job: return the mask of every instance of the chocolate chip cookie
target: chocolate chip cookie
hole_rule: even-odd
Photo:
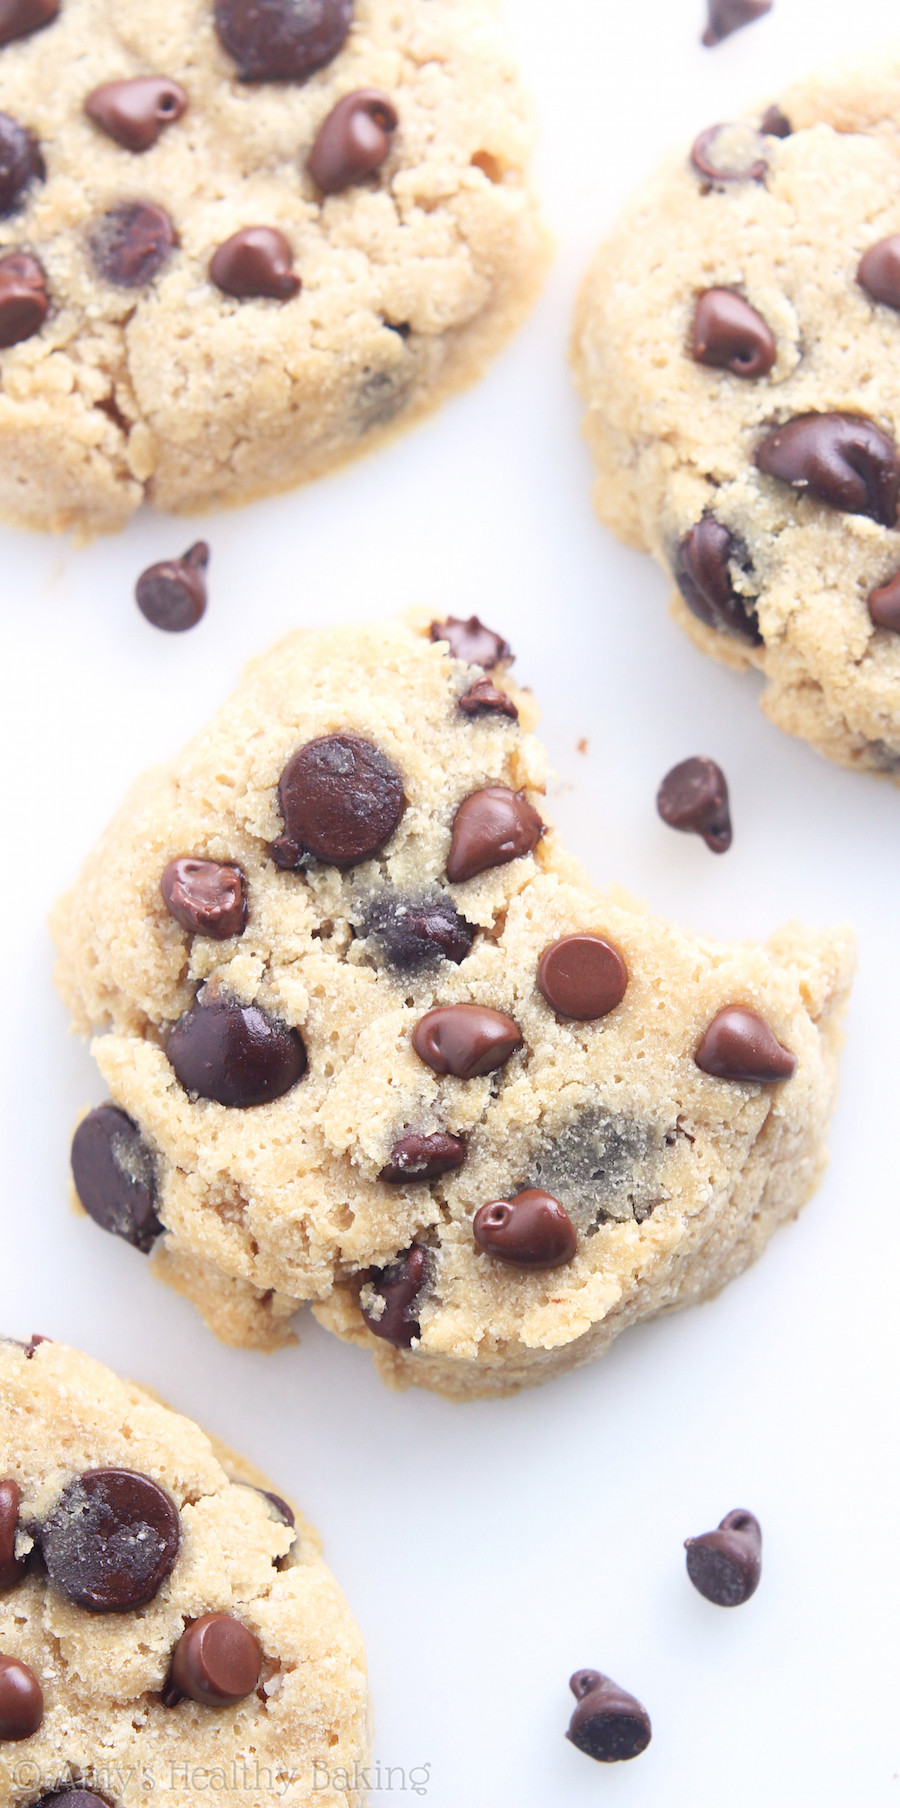
[[[510,680],[508,643],[476,620],[425,621],[296,633],[254,664],[234,696],[170,767],[139,784],[55,914],[60,984],[79,1030],[98,1032],[93,1048],[111,1097],[81,1120],[71,1148],[75,1190],[89,1216],[145,1253],[227,1341],[265,1347],[286,1340],[298,1302],[310,1301],[323,1324],[372,1350],[385,1376],[463,1395],[507,1391],[591,1358],[631,1321],[711,1293],[759,1252],[774,1227],[795,1213],[818,1179],[834,1088],[838,1024],[853,958],[847,933],[785,929],[765,947],[701,941],[651,916],[624,895],[597,891],[558,843],[542,800],[545,770],[531,698]]]
[[[25,1345],[0,1340],[0,1788],[8,1808],[134,1808],[150,1794],[199,1802],[203,1788],[239,1789],[262,1808],[284,1801],[345,1803],[340,1777],[366,1761],[367,1695],[362,1640],[341,1594],[321,1559],[316,1536],[257,1471],[143,1390],[72,1349],[42,1338]]]
[[[0,514],[16,523],[89,533],[119,528],[144,499],[169,510],[196,511],[288,488],[380,443],[472,380],[522,319],[537,289],[547,248],[528,177],[533,125],[492,0],[143,0],[3,0],[0,10]]]
[[[623,539],[653,552],[677,585],[676,616],[700,646],[733,666],[757,668],[767,679],[761,705],[775,722],[846,766],[900,775],[900,381],[900,56],[895,47],[808,79],[744,122],[707,127],[639,196],[593,264],[578,304],[573,347],[577,382],[587,406],[586,432],[597,467],[595,498],[600,515]]]

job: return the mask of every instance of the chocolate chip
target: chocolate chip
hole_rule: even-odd
[[[71,1166],[76,1192],[85,1211],[100,1227],[146,1253],[163,1229],[155,1210],[154,1160],[136,1125],[121,1109],[107,1103],[88,1113],[79,1123],[71,1145]]]
[[[39,146],[32,133],[7,114],[0,112],[0,218],[6,218],[21,204],[30,185],[35,179],[44,180],[46,173],[44,162]]]
[[[181,1085],[191,1094],[235,1108],[255,1107],[282,1097],[300,1080],[307,1068],[306,1048],[298,1032],[274,1019],[256,1005],[244,1005],[223,993],[207,991],[175,1024],[166,1041],[166,1054]]]
[[[771,10],[772,0],[708,0],[708,24],[702,36],[702,43],[708,47],[714,46],[731,34]]]
[[[309,160],[309,170],[320,191],[326,195],[336,194],[373,174],[388,155],[398,122],[397,112],[389,96],[376,89],[359,89],[345,95],[334,106],[319,129]]]
[[[35,336],[40,331],[49,310],[45,271],[37,259],[25,253],[13,253],[0,258],[0,348],[6,348]]]
[[[183,632],[197,624],[204,614],[207,603],[206,573],[210,556],[209,546],[203,541],[193,544],[180,559],[160,562],[146,569],[138,580],[135,593],[138,606],[145,618],[154,626],[168,632]]]
[[[34,1805],[34,1808],[109,1808],[107,1801],[92,1791],[77,1789],[64,1789],[41,1797]]]
[[[874,625],[891,631],[900,632],[900,570],[887,583],[872,590],[868,598],[869,614]]]
[[[240,1621],[222,1612],[210,1612],[188,1624],[173,1653],[169,1689],[211,1708],[228,1707],[252,1694],[258,1685],[263,1655],[255,1637]]]
[[[764,438],[755,451],[755,462],[762,471],[836,509],[869,517],[887,527],[895,526],[900,488],[900,460],[894,442],[870,420],[860,415],[837,412],[802,414],[776,428]]]
[[[414,1308],[428,1277],[428,1258],[426,1250],[415,1243],[402,1257],[384,1269],[371,1268],[363,1276],[363,1282],[371,1285],[384,1307],[379,1317],[371,1307],[361,1307],[362,1316],[369,1329],[377,1336],[400,1348],[408,1348],[420,1335],[420,1326]]]
[[[187,93],[178,83],[166,77],[149,76],[106,83],[90,92],[84,103],[86,113],[106,134],[122,147],[134,152],[142,152],[155,144],[164,128],[182,117],[189,105]]]
[[[368,906],[362,925],[362,933],[371,940],[384,961],[400,974],[416,974],[434,966],[443,958],[459,965],[471,951],[475,930],[457,910],[451,898],[443,891],[431,897],[408,899],[391,894],[377,898]]]
[[[675,555],[673,570],[675,581],[688,608],[706,625],[756,645],[763,644],[753,599],[744,596],[735,589],[729,567],[730,561],[741,562],[744,549],[731,531],[710,514],[705,514],[682,539]]]
[[[430,1134],[410,1133],[399,1139],[392,1147],[388,1163],[381,1170],[379,1179],[392,1184],[405,1184],[416,1181],[427,1181],[461,1167],[466,1159],[466,1146],[460,1138],[444,1132]]]
[[[285,1499],[271,1490],[261,1489],[257,1490],[273,1509],[278,1520],[292,1530],[296,1524],[296,1517],[293,1510]]]
[[[417,1023],[412,1033],[413,1045],[421,1060],[439,1075],[451,1074],[466,1080],[498,1070],[524,1042],[519,1028],[509,1016],[478,1004],[463,1003],[438,1007],[426,1013]]]
[[[694,1586],[706,1599],[720,1606],[730,1607],[744,1603],[756,1592],[761,1575],[761,1528],[754,1515],[738,1508],[726,1515],[717,1530],[685,1541],[687,1572]]]
[[[721,1079],[765,1083],[790,1079],[798,1067],[797,1057],[776,1039],[769,1025],[754,1011],[732,1004],[720,1010],[710,1023],[696,1051],[695,1062],[704,1072]]]
[[[900,234],[893,234],[875,243],[864,254],[857,269],[857,281],[871,298],[896,310],[900,310]]]
[[[222,292],[237,298],[268,298],[287,300],[297,296],[302,283],[293,270],[293,251],[290,241],[279,229],[261,224],[239,230],[218,247],[209,264],[209,274],[212,281]]]
[[[526,1189],[508,1200],[493,1201],[482,1206],[474,1216],[473,1232],[476,1243],[485,1253],[518,1267],[537,1269],[555,1268],[570,1262],[576,1253],[577,1238],[574,1226],[563,1206],[552,1196],[538,1189]]]
[[[569,1686],[578,1701],[566,1735],[577,1748],[595,1760],[606,1763],[632,1759],[645,1750],[651,1740],[651,1724],[645,1709],[635,1698],[606,1677],[592,1670],[582,1670],[572,1675]]]
[[[162,875],[160,889],[167,909],[176,922],[189,933],[204,935],[220,942],[241,934],[246,926],[248,912],[242,871],[239,866],[193,856],[180,856],[168,863]]]
[[[346,868],[372,858],[395,833],[407,804],[400,774],[375,745],[353,733],[336,733],[316,739],[301,747],[289,760],[279,780],[278,795],[286,832],[272,845],[275,864],[286,869],[308,864],[311,859]]]
[[[215,0],[215,25],[220,41],[238,65],[243,77],[249,80],[301,80],[331,61],[341,49],[350,27],[354,0]]]
[[[125,288],[146,287],[163,268],[178,240],[172,221],[163,208],[154,204],[135,202],[119,203],[96,219],[89,233],[89,246],[95,268],[99,276],[113,285]]]
[[[591,1021],[605,1016],[621,1002],[628,984],[628,971],[620,952],[602,937],[587,933],[564,936],[545,951],[538,966],[537,984],[548,1005],[559,1015],[584,1021]]]
[[[767,158],[761,136],[748,126],[719,123],[704,130],[696,139],[691,150],[691,162],[699,173],[713,182],[732,183],[763,180],[767,170]]]
[[[0,46],[38,31],[52,22],[58,15],[60,8],[60,0],[0,0]]]
[[[75,1604],[92,1612],[126,1612],[152,1601],[175,1565],[180,1543],[179,1516],[169,1495],[147,1476],[124,1468],[86,1470],[67,1485],[39,1535],[45,1564],[53,1584]]]
[[[467,715],[471,717],[491,713],[503,714],[518,722],[518,710],[510,695],[499,689],[486,677],[475,682],[471,688],[458,699],[458,707]]]
[[[37,1348],[46,1343],[53,1341],[48,1337],[42,1334],[33,1333],[30,1338],[28,1344],[24,1346],[24,1351],[26,1360],[31,1360],[35,1355]]]
[[[8,1655],[0,1654],[0,1742],[13,1742],[27,1739],[37,1732],[43,1721],[43,1694],[37,1679],[28,1665]]]
[[[712,760],[702,756],[694,756],[679,763],[666,774],[657,792],[657,809],[662,820],[674,829],[700,834],[712,852],[721,853],[731,847],[732,833],[727,782],[720,767]]]
[[[447,642],[452,657],[488,670],[503,662],[511,662],[514,658],[509,643],[497,633],[484,625],[475,614],[466,619],[454,618],[431,622],[429,633],[432,642]]]
[[[792,135],[793,129],[789,120],[777,104],[772,104],[766,111],[761,120],[760,129],[764,135],[784,139]]]
[[[698,363],[717,368],[723,368],[740,377],[750,379],[766,375],[775,363],[777,354],[774,336],[762,316],[738,294],[722,287],[703,291],[697,303],[693,325],[692,356]]]
[[[506,864],[533,851],[545,831],[540,817],[523,792],[515,793],[505,786],[491,786],[470,794],[458,808],[453,822],[450,851],[446,867],[447,877],[451,883],[461,883],[486,870]]]
[[[5,1591],[13,1587],[21,1578],[25,1570],[25,1564],[16,1554],[16,1539],[20,1498],[20,1492],[16,1481],[9,1479],[0,1481],[0,1591]]]

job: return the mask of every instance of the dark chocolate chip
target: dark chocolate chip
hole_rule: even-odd
[[[58,15],[60,8],[60,0],[0,0],[0,46],[29,35],[49,25]]]
[[[789,1080],[797,1069],[797,1057],[777,1040],[768,1024],[754,1011],[732,1004],[719,1011],[708,1026],[696,1051],[695,1063],[705,1072],[715,1077],[728,1080],[764,1083]]]
[[[127,1612],[151,1602],[174,1567],[180,1544],[179,1516],[169,1495],[146,1475],[123,1468],[86,1470],[67,1485],[39,1535],[46,1568],[54,1585],[77,1605],[94,1612]]]
[[[44,162],[38,143],[32,133],[7,114],[0,112],[0,218],[6,218],[21,204],[30,185],[35,179],[44,180],[46,173]]]
[[[868,599],[869,614],[874,625],[891,631],[900,632],[900,570],[883,585],[875,588],[870,593]]]
[[[337,102],[320,127],[309,158],[309,170],[320,191],[326,195],[336,194],[373,174],[388,155],[398,122],[396,108],[388,95],[376,89],[359,89],[345,95]]]
[[[53,1340],[42,1334],[33,1333],[30,1338],[28,1344],[24,1346],[25,1356],[26,1360],[32,1360],[38,1347]]]
[[[754,1515],[741,1508],[726,1514],[716,1531],[685,1540],[687,1572],[694,1586],[706,1599],[720,1606],[729,1607],[742,1604],[754,1594],[758,1586],[761,1572],[761,1528]]]
[[[88,1113],[79,1123],[71,1145],[71,1166],[76,1192],[85,1211],[101,1228],[125,1240],[145,1254],[164,1229],[156,1214],[154,1160],[136,1125],[121,1109],[106,1103]]]
[[[572,1675],[569,1685],[578,1702],[571,1718],[567,1736],[578,1749],[597,1761],[607,1763],[633,1759],[645,1750],[651,1740],[651,1723],[646,1711],[635,1698],[606,1677],[595,1671],[583,1670]]]
[[[875,423],[861,415],[833,412],[803,414],[770,431],[755,450],[755,462],[762,471],[836,510],[868,516],[887,528],[895,525],[900,487],[900,459],[894,442]]]
[[[138,288],[148,285],[164,266],[177,240],[174,225],[165,210],[158,205],[140,202],[123,202],[110,209],[96,219],[89,233],[90,252],[98,275],[115,286],[126,288]]]
[[[793,129],[789,120],[777,104],[772,104],[766,111],[760,123],[760,130],[764,135],[784,139],[792,135]]]
[[[210,1612],[188,1624],[173,1653],[168,1689],[211,1708],[231,1706],[252,1694],[258,1685],[262,1662],[262,1654],[256,1638],[240,1621],[222,1612]]]
[[[735,589],[729,567],[731,561],[742,561],[742,546],[731,531],[710,514],[705,514],[683,538],[676,552],[673,569],[675,581],[688,608],[706,625],[756,645],[763,644],[753,600]]]
[[[410,900],[391,894],[376,898],[368,907],[362,925],[362,934],[371,938],[383,961],[401,974],[416,974],[434,966],[443,958],[459,965],[471,951],[475,931],[456,908],[448,894],[439,891],[432,897]]]
[[[712,760],[702,756],[695,756],[680,762],[667,773],[659,788],[656,801],[659,815],[665,823],[676,829],[701,835],[712,852],[721,853],[731,847],[732,829],[727,781],[720,767]]]
[[[222,292],[240,299],[254,298],[291,299],[300,292],[301,280],[293,271],[293,249],[286,235],[274,226],[256,225],[242,229],[218,246],[209,264],[209,274],[212,281]]]
[[[373,857],[395,833],[407,804],[400,774],[378,747],[354,733],[338,733],[318,738],[300,748],[289,760],[279,780],[278,795],[286,832],[274,843],[272,851],[276,865],[289,869],[308,863],[310,858],[341,867],[350,867]]]
[[[559,1015],[584,1021],[591,1021],[605,1016],[621,1002],[628,985],[628,969],[618,949],[601,937],[590,933],[564,936],[544,951],[538,967],[537,984],[548,1005]]]
[[[427,1181],[463,1166],[466,1156],[465,1143],[459,1138],[444,1131],[430,1134],[409,1133],[393,1144],[388,1162],[382,1169],[379,1176],[380,1180],[393,1184],[405,1184],[417,1181]]]
[[[459,698],[458,707],[469,717],[479,716],[488,713],[497,713],[505,715],[514,721],[518,721],[518,709],[510,696],[498,688],[487,677],[475,682],[470,689]]]
[[[26,253],[13,253],[0,258],[0,348],[6,348],[35,336],[44,324],[49,308],[45,271],[38,260]]]
[[[762,138],[748,127],[719,123],[701,132],[692,146],[691,161],[697,171],[711,182],[737,183],[747,181],[762,181],[765,177],[768,165]],[[728,143],[729,135],[734,135],[732,143]]]
[[[215,0],[214,16],[217,33],[226,51],[233,57],[245,79],[267,81],[300,81],[331,61],[341,49],[350,27],[353,13],[353,0]]]
[[[197,624],[204,614],[207,603],[206,573],[210,556],[209,546],[204,542],[197,542],[180,559],[160,562],[146,569],[138,580],[135,593],[138,607],[151,625],[168,632],[183,632]]]
[[[714,46],[731,34],[771,10],[772,0],[708,0],[708,24],[702,36],[702,43],[708,47]]]
[[[278,1520],[292,1530],[296,1524],[296,1517],[293,1510],[286,1500],[274,1491],[263,1489],[257,1490],[273,1509]]]
[[[0,1480],[0,1591],[5,1591],[13,1587],[22,1578],[26,1565],[16,1554],[16,1538],[20,1498],[19,1487],[13,1479]]]
[[[693,323],[692,354],[695,361],[711,367],[726,369],[737,376],[749,379],[766,375],[775,363],[777,354],[774,336],[762,316],[738,294],[722,287],[705,290],[698,299]]]
[[[871,298],[896,310],[900,310],[900,234],[893,234],[873,244],[864,254],[857,269],[857,281]]]
[[[545,831],[543,822],[523,791],[515,792],[505,786],[491,786],[470,794],[458,808],[453,823],[450,850],[446,867],[447,877],[451,883],[461,883],[485,871],[508,863],[532,852]]]
[[[43,1796],[34,1804],[34,1808],[109,1808],[108,1801],[91,1790],[71,1789],[64,1789]]]
[[[238,865],[191,856],[181,856],[169,862],[161,876],[160,890],[167,909],[176,922],[189,933],[204,935],[220,942],[241,934],[246,926],[248,912],[242,871]]]
[[[470,664],[478,665],[488,671],[500,663],[510,663],[514,658],[509,643],[497,633],[484,625],[475,614],[466,619],[454,618],[432,622],[429,631],[432,642],[447,642],[452,656]]]
[[[14,1742],[27,1739],[37,1732],[43,1721],[43,1695],[39,1682],[28,1665],[8,1655],[0,1654],[0,1742]]]
[[[235,1108],[251,1108],[281,1098],[300,1080],[307,1068],[306,1048],[298,1031],[278,1022],[255,1004],[245,1005],[222,993],[207,991],[177,1022],[166,1040],[166,1054],[181,1085],[191,1094]]]
[[[148,76],[106,83],[94,89],[83,102],[88,116],[111,138],[122,147],[134,152],[142,152],[155,144],[164,128],[182,117],[188,106],[188,95],[178,83],[166,77]]]
[[[438,1007],[428,1012],[417,1022],[412,1033],[413,1045],[421,1060],[439,1075],[451,1074],[466,1080],[498,1070],[523,1043],[521,1032],[515,1022],[507,1015],[476,1004],[462,1003]]]
[[[555,1268],[570,1262],[576,1253],[577,1239],[575,1228],[563,1206],[551,1195],[537,1189],[527,1189],[507,1200],[498,1200],[483,1205],[474,1216],[473,1232],[476,1243],[485,1253],[518,1267],[537,1269]]]
[[[400,1348],[408,1348],[420,1335],[420,1325],[414,1309],[428,1277],[428,1258],[426,1250],[415,1243],[402,1257],[384,1269],[371,1268],[362,1276],[363,1282],[370,1283],[384,1307],[379,1317],[369,1307],[361,1307],[362,1316],[369,1329],[377,1336]]]

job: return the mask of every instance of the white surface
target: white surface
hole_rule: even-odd
[[[140,568],[189,544],[192,526],[145,514],[119,539],[76,552],[66,543],[0,533],[3,624],[4,852],[3,1214],[0,1325],[64,1338],[149,1384],[258,1461],[312,1516],[369,1641],[377,1759],[406,1771],[372,1801],[413,1801],[425,1765],[430,1808],[570,1808],[599,1801],[643,1808],[876,1808],[900,1799],[897,1712],[896,1362],[898,1337],[897,1060],[897,790],[838,770],[769,726],[756,708],[756,684],[705,661],[667,619],[664,579],[597,526],[564,353],[574,288],[596,236],[661,149],[778,89],[814,61],[888,34],[897,9],[887,0],[776,0],[774,13],[710,52],[698,47],[702,0],[509,0],[510,18],[543,115],[542,181],[560,252],[535,318],[481,386],[393,449],[305,492],[197,526],[213,543],[209,615],[191,635],[168,638],[145,625],[131,599]],[[554,813],[599,881],[615,877],[682,922],[721,935],[763,935],[789,915],[855,921],[862,946],[829,1177],[797,1225],[779,1234],[760,1264],[712,1305],[628,1334],[601,1364],[510,1402],[453,1407],[426,1394],[388,1395],[365,1358],[310,1326],[299,1348],[271,1358],[219,1348],[189,1306],[154,1283],[138,1255],[66,1211],[67,1145],[75,1109],[103,1095],[87,1054],[71,1040],[51,986],[45,914],[136,773],[177,748],[228,691],[244,659],[291,625],[380,614],[425,599],[438,613],[480,611],[514,640],[521,679],[537,687],[558,780]],[[564,1743],[570,1670],[603,1668],[644,1699],[654,1721],[653,1745],[636,1764],[601,1769]],[[739,1503],[759,1513],[766,1536],[762,1587],[746,1609],[723,1613],[695,1596],[684,1575],[681,1542]],[[723,860],[657,821],[654,789],[671,762],[697,751],[718,757],[730,779],[737,835]]]

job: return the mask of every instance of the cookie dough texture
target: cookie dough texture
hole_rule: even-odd
[[[385,1378],[462,1396],[507,1392],[592,1358],[628,1323],[711,1294],[758,1255],[774,1227],[793,1216],[819,1179],[834,1088],[839,1021],[853,959],[849,935],[788,927],[765,945],[725,945],[688,936],[620,894],[599,892],[548,832],[532,852],[453,886],[445,880],[451,825],[460,802],[479,787],[506,785],[540,805],[546,770],[530,696],[502,680],[520,707],[519,724],[497,713],[467,718],[456,701],[481,674],[409,624],[296,633],[251,667],[233,698],[172,765],[139,783],[55,914],[60,986],[79,1030],[98,1032],[93,1049],[112,1098],[136,1122],[156,1156],[158,1212],[166,1228],[149,1259],[158,1273],[190,1297],[226,1341],[266,1347],[286,1339],[297,1302],[309,1299],[322,1324],[371,1350]],[[298,745],[341,729],[372,739],[402,775],[408,805],[396,833],[376,858],[347,872],[316,864],[304,873],[278,871],[268,852],[282,825],[276,794],[280,772]],[[280,1100],[243,1112],[186,1095],[161,1046],[164,1033],[210,979],[301,1031],[310,1061],[306,1075]],[[477,1249],[471,1223],[479,1206],[536,1185],[562,1202],[578,1232],[578,1254],[565,1268],[524,1273]],[[410,1033],[425,1010],[462,1001],[512,1015],[525,1042],[500,1071],[472,1079],[440,1078],[415,1054]],[[158,887],[166,862],[186,850],[241,864],[251,905],[245,934],[228,944],[186,937],[164,910]],[[630,978],[623,1002],[599,1022],[558,1018],[535,984],[541,953],[562,935],[586,931],[606,937],[624,956]],[[469,956],[412,974],[391,969],[365,925],[376,900],[421,898],[441,891],[477,930]],[[719,1081],[698,1070],[692,1055],[715,1012],[735,1001],[759,1012],[800,1061],[794,1079],[778,1087]],[[359,1310],[368,1267],[388,1265],[415,1240],[428,1248],[429,1280],[417,1307],[422,1336],[407,1352],[371,1335]],[[438,1180],[390,1186],[378,1178],[397,1139],[409,1132],[448,1132],[466,1141],[466,1165]]]
[[[900,229],[900,45],[809,79],[778,97],[792,135],[763,138],[766,173],[762,181],[708,183],[683,153],[669,162],[635,200],[587,274],[577,308],[573,346],[577,383],[588,410],[584,427],[597,470],[595,500],[600,517],[628,543],[651,551],[670,573],[682,538],[708,510],[732,532],[743,552],[729,566],[734,589],[754,601],[764,645],[754,646],[704,625],[677,596],[673,612],[700,647],[732,665],[759,669],[767,682],[761,705],[773,721],[847,767],[900,772],[900,634],[873,625],[866,598],[900,566],[900,534],[864,516],[842,513],[763,474],[752,461],[764,434],[797,414],[838,411],[867,416],[896,442],[900,439],[900,314],[873,301],[855,279],[866,248]],[[776,338],[777,360],[767,376],[751,380],[694,362],[689,349],[694,311],[700,293],[713,286],[735,290],[761,314]]]
[[[24,207],[0,222],[0,254],[23,248],[42,260],[53,306],[41,332],[0,354],[0,513],[17,523],[88,533],[119,528],[143,500],[179,512],[204,510],[293,486],[371,448],[473,380],[525,315],[543,272],[547,246],[527,176],[533,127],[493,0],[356,0],[348,42],[333,60],[305,82],[244,83],[215,33],[211,0],[63,0],[59,17],[44,30],[0,48],[0,108],[32,131],[41,145],[48,179],[31,184]],[[340,96],[375,87],[391,95],[401,119],[389,156],[376,175],[323,200],[305,166],[318,129]],[[86,245],[96,214],[133,199],[163,206],[180,240],[161,273],[144,288],[123,290],[99,278]],[[149,74],[175,78],[190,97],[188,111],[141,156],[124,149],[85,117],[84,98],[98,84]],[[230,299],[210,282],[207,266],[217,247],[244,226],[278,227],[289,240],[303,290],[292,301]]]
[[[251,1808],[318,1801],[345,1808],[350,1794],[325,1785],[325,1776],[366,1761],[367,1695],[362,1640],[341,1593],[322,1561],[317,1536],[298,1518],[295,1534],[271,1510],[259,1489],[269,1485],[257,1471],[150,1394],[65,1345],[43,1341],[28,1356],[20,1344],[0,1343],[0,1472],[20,1488],[19,1541],[23,1555],[31,1541],[24,1528],[45,1519],[66,1486],[88,1468],[126,1468],[147,1475],[170,1495],[180,1516],[181,1546],[171,1574],[150,1604],[134,1612],[89,1613],[58,1592],[37,1565],[0,1598],[0,1650],[29,1664],[44,1690],[44,1720],[39,1732],[23,1743],[0,1745],[0,1787],[6,1808],[26,1808],[41,1794],[74,1782],[93,1789],[117,1808],[135,1808],[149,1799],[197,1808],[216,1790],[210,1774],[223,1771]],[[252,1632],[264,1652],[260,1690],[234,1707],[211,1709],[185,1699],[174,1709],[161,1703],[172,1651],[188,1622],[211,1610],[231,1614]]]

